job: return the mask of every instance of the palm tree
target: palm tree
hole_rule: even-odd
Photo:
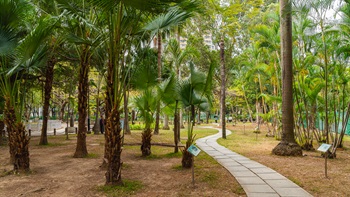
[[[93,52],[95,48],[99,45],[101,36],[100,32],[94,25],[98,19],[94,10],[87,2],[83,1],[74,1],[58,0],[59,6],[62,10],[62,12],[68,14],[67,21],[67,28],[65,28],[67,32],[67,41],[73,44],[77,53],[79,57],[79,72],[78,95],[78,110],[79,114],[78,121],[78,131],[76,151],[73,156],[78,158],[87,156],[86,137],[87,129],[86,125],[88,102],[89,75],[90,65],[90,60]]]
[[[157,47],[158,51],[157,52],[158,58],[157,62],[158,68],[158,80],[160,84],[162,80],[162,31],[164,31],[177,27],[183,23],[192,16],[195,9],[199,5],[193,1],[184,1],[184,2],[172,7],[164,13],[160,14],[153,20],[143,28],[147,31],[152,31],[151,35],[157,35],[157,42],[158,46]],[[155,135],[159,134],[160,107],[160,103],[158,103],[156,115],[156,120],[154,133]]]
[[[285,156],[301,156],[302,152],[301,147],[296,143],[294,134],[293,99],[293,73],[292,68],[293,64],[292,59],[292,16],[291,18],[292,6],[291,1],[287,0],[281,0],[280,3],[281,30],[281,50],[282,75],[283,88],[282,97],[282,141],[272,150],[273,154]]]
[[[193,162],[192,155],[186,150],[194,143],[193,129],[195,118],[195,107],[200,108],[205,108],[209,109],[211,97],[212,80],[214,68],[214,64],[211,64],[206,74],[195,69],[193,63],[190,63],[190,76],[186,79],[182,81],[178,84],[176,92],[177,96],[176,100],[181,102],[183,107],[187,110],[188,114],[188,134],[187,138],[186,145],[183,151],[182,163],[182,167],[189,168],[193,166]]]
[[[148,48],[143,48],[145,49],[140,49],[137,53],[136,59],[134,63],[135,67],[131,77],[131,83],[135,89],[142,91],[141,95],[137,96],[135,100],[136,107],[140,110],[140,114],[144,119],[145,123],[145,127],[142,134],[142,141],[141,150],[143,156],[147,156],[151,154],[151,140],[152,132],[151,125],[154,120],[153,115],[156,110],[158,101],[159,100],[157,94],[155,87],[158,83],[157,82],[157,71],[156,67],[157,63],[157,57],[155,53],[152,49]]]
[[[225,119],[226,113],[226,75],[225,60],[225,56],[224,39],[222,38],[219,45],[220,45],[220,65],[221,63],[220,72],[221,81],[220,96],[220,102],[221,108],[220,106],[221,118],[222,136],[223,139],[226,139],[226,117]]]
[[[32,30],[25,28],[24,24],[26,21],[22,20],[25,16],[26,12],[33,9],[27,2],[23,1],[1,1],[0,6],[3,10],[0,14],[0,33],[2,41],[0,45],[0,90],[5,99],[4,114],[4,121],[7,127],[9,138],[9,144],[11,159],[11,163],[13,163],[15,172],[22,171],[29,172],[29,139],[22,121],[23,115],[23,109],[27,90],[26,85],[30,72],[41,66],[45,61],[47,48],[41,45],[49,35],[55,23],[51,18],[40,19],[37,26]]]

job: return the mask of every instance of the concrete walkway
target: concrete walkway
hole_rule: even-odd
[[[221,129],[216,129],[220,132],[214,135],[199,139],[196,141],[196,145],[202,150],[219,162],[223,166],[232,174],[241,185],[245,192],[248,197],[280,197],[278,196],[287,197],[311,197],[312,195],[307,192],[303,189],[282,175],[275,171],[259,163],[249,159],[230,150],[218,144],[216,140],[222,136]],[[227,135],[231,134],[230,130],[226,130]]]

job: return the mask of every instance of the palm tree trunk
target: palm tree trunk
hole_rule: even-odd
[[[80,158],[84,157],[88,155],[88,153],[86,145],[86,137],[87,129],[86,125],[87,111],[88,104],[87,106],[88,97],[87,99],[88,94],[89,82],[88,84],[89,64],[89,58],[90,54],[88,50],[89,50],[87,46],[84,46],[83,52],[81,56],[79,72],[78,96],[78,110],[79,114],[78,121],[78,130],[77,143],[76,150],[74,156],[76,158]]]
[[[124,84],[124,89],[123,93],[124,99],[124,124],[123,126],[125,135],[126,134],[131,134],[130,128],[129,125],[129,118],[128,101],[128,95],[127,86],[128,85]]]
[[[109,59],[107,73],[106,109],[106,120],[107,120],[105,132],[105,149],[104,158],[103,162],[102,167],[107,166],[106,177],[106,185],[122,185],[121,170],[122,164],[121,160],[122,144],[122,140],[120,122],[120,113],[119,109],[121,102],[122,89],[123,87],[120,83],[120,70],[119,59],[122,51],[121,46],[121,24],[123,12],[123,2],[119,2],[118,7],[118,11],[114,14],[112,14],[109,20],[110,25],[109,29],[110,33],[109,38],[110,45],[109,52]]]
[[[164,123],[162,124],[164,124],[162,129],[165,130],[170,130],[169,123],[169,116],[165,114],[164,115]]]
[[[161,60],[162,52],[162,41],[161,32],[158,32],[158,64],[158,78],[159,84],[161,81],[161,74],[162,64]],[[160,113],[160,105],[159,101],[157,105],[156,116],[155,125],[154,134],[157,135],[159,134],[159,129]]]
[[[178,151],[178,143],[179,141],[178,136],[178,132],[180,132],[180,128],[179,115],[178,106],[178,102],[177,100],[175,106],[174,123],[174,140],[175,146],[174,153],[177,153]]]
[[[47,127],[49,115],[49,108],[51,96],[52,87],[54,71],[54,67],[57,61],[57,60],[53,55],[47,63],[45,84],[44,91],[44,97],[43,116],[43,122],[42,127],[41,136],[40,140],[39,145],[46,145],[48,144],[47,135]]]
[[[14,108],[11,104],[10,98],[5,96],[5,101],[4,114],[5,116],[4,121],[7,128],[8,136],[8,140],[10,152],[10,160],[14,167],[14,172],[28,172],[30,164],[29,161],[29,138],[26,132],[25,127],[22,122],[18,122],[16,117]]]
[[[282,76],[283,84],[282,91],[282,141],[272,150],[273,154],[285,156],[301,156],[302,152],[301,147],[296,143],[295,139],[294,134],[293,99],[293,76],[292,45],[292,16],[291,18],[292,6],[291,1],[287,0],[280,0],[281,30],[281,49]]]
[[[221,84],[220,99],[220,103],[221,107],[220,108],[221,120],[222,134],[222,138],[225,139],[226,139],[226,117],[225,119],[226,111],[226,104],[225,106],[226,100],[226,77],[225,58],[224,56],[225,52],[224,45],[224,41],[225,40],[221,39],[220,44],[220,55],[221,67],[220,71],[221,79]]]
[[[106,141],[105,148],[106,152],[105,156],[107,160],[107,171],[105,175],[106,177],[106,184],[109,185],[118,185],[122,184],[121,174],[122,160],[121,162],[122,143],[121,145],[122,140],[120,122],[120,117],[119,106],[115,105],[112,111],[109,113],[106,126],[105,133],[105,143]]]

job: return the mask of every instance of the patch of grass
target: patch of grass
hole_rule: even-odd
[[[172,169],[176,170],[180,170],[178,171],[183,170],[181,163],[180,165],[178,165],[172,166]]]
[[[175,153],[174,152],[168,153],[163,156],[166,158],[181,158],[182,156],[182,154],[180,150],[179,152]]]
[[[303,187],[303,184],[298,180],[293,177],[290,177],[289,175],[288,179],[290,180],[301,187]]]
[[[151,155],[144,157],[142,157],[148,160],[162,159],[160,158],[163,158],[158,155],[152,153]]]
[[[96,189],[101,192],[102,192],[108,196],[114,197],[121,196],[128,196],[132,195],[136,193],[143,188],[143,186],[142,182],[138,181],[127,180],[123,180],[123,185],[117,186],[107,186],[109,185],[100,186]]]
[[[3,177],[14,174],[13,171],[13,170],[8,171],[4,170],[3,169],[0,173],[0,177]]]
[[[202,172],[201,181],[209,183],[210,185],[213,184],[217,184],[218,179],[218,175],[214,172],[210,171],[204,171],[206,172]]]
[[[123,163],[122,165],[122,169],[126,170],[124,169],[130,169],[133,167],[129,164]]]
[[[95,153],[88,153],[88,155],[84,158],[99,158],[99,155]]]
[[[196,166],[196,167],[201,168],[201,166],[197,165],[196,161],[207,161],[211,163],[209,164],[218,164],[218,162],[213,158],[207,154],[203,151],[196,157],[195,158],[194,162]]]

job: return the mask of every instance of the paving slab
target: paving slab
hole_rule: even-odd
[[[286,179],[287,180],[265,180],[267,184],[268,184],[273,188],[298,188],[300,187],[291,181]]]
[[[272,193],[247,193],[247,196],[252,197],[279,197],[281,196],[274,192]]]
[[[255,177],[237,177],[236,180],[242,185],[264,185],[266,184],[263,180],[258,177],[254,176]]]
[[[221,129],[216,129],[220,132],[214,135],[203,138],[196,141],[197,146],[211,156],[216,160],[232,174],[241,185],[245,192],[248,197],[311,197],[312,195],[285,177],[274,170],[248,158],[234,152],[218,144],[217,144],[216,140],[221,137]],[[226,130],[227,135],[231,134],[230,130]]]
[[[311,195],[304,190],[305,189],[299,188],[280,188],[276,187],[278,188],[274,188],[275,190],[280,196],[285,197],[304,197],[311,196],[309,197],[313,196]]]
[[[266,185],[242,185],[245,187],[243,187],[247,194],[248,193],[273,193],[275,192],[270,186],[265,184]]]

